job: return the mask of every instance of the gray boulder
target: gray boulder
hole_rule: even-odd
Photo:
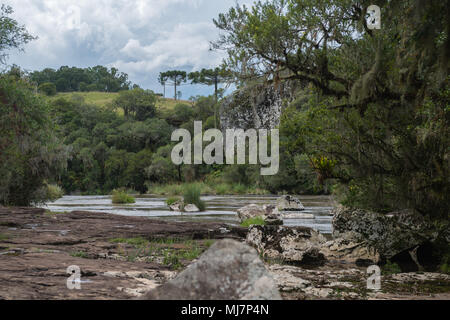
[[[170,211],[181,212],[183,210],[184,204],[183,200],[178,200],[180,201],[177,201],[170,205],[169,206]]]
[[[301,211],[305,209],[303,205],[298,198],[288,195],[283,195],[277,199],[277,204],[276,206],[279,211]]]
[[[269,225],[263,226],[254,225],[250,227],[246,238],[246,242],[257,249],[260,254],[269,259],[277,260],[281,260],[288,263],[303,265],[323,265],[326,260],[325,256],[320,251],[322,244],[327,241],[320,233],[313,229],[305,227],[296,227],[274,226]]]
[[[255,204],[251,204],[241,208],[237,210],[237,214],[240,221],[241,222],[251,218],[258,217],[262,217],[266,223],[266,224],[271,225],[279,225],[283,224],[281,217],[276,207],[272,205],[263,205],[263,206]]]
[[[366,266],[380,263],[380,255],[376,249],[367,245],[362,241],[354,240],[358,237],[352,232],[339,235],[341,237],[323,243],[320,250],[328,260],[333,260],[364,266]]]
[[[198,207],[196,205],[192,204],[188,204],[184,206],[184,212],[198,212],[200,211]]]
[[[389,259],[398,254],[406,250],[411,250],[425,243],[434,241],[438,235],[432,225],[425,220],[421,214],[411,210],[405,210],[388,214],[384,214],[358,209],[352,209],[340,206],[334,210],[334,216],[332,221],[333,227],[333,237],[338,238],[347,233],[352,232],[354,242],[362,242],[376,249],[383,258]]]
[[[183,300],[281,300],[277,286],[273,278],[268,272],[254,249],[234,240],[226,239],[217,242],[213,245],[195,262],[190,265],[174,279],[150,291],[142,297],[142,299]]]

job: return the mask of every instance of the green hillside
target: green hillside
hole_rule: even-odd
[[[78,97],[82,97],[86,103],[96,105],[100,107],[104,107],[110,105],[113,101],[118,95],[118,93],[98,92],[67,92],[65,93],[59,93],[55,96],[49,97],[50,101],[53,101],[61,97],[71,99]],[[158,98],[158,101],[156,105],[157,109],[164,111],[173,109],[175,105],[181,103],[191,105],[193,102],[186,100],[175,100],[172,98]]]

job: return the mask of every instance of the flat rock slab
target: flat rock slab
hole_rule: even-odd
[[[0,299],[128,299],[137,297],[175,277],[177,273],[167,265],[157,260],[153,261],[127,260],[127,256],[120,254],[124,252],[135,252],[137,248],[124,244],[112,243],[111,239],[124,238],[165,239],[220,239],[224,238],[243,239],[247,229],[218,223],[165,222],[143,217],[129,217],[103,213],[78,211],[62,214],[49,214],[44,209],[24,208],[10,208],[0,207]],[[81,290],[69,290],[66,285],[67,279],[70,275],[66,273],[68,267],[73,265],[79,266],[81,270]]]

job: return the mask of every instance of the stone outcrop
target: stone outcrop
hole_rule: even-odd
[[[271,205],[263,205],[251,204],[241,208],[237,210],[237,214],[240,221],[242,222],[248,219],[256,217],[262,217],[266,223],[266,224],[271,225],[279,225],[283,224],[281,217],[278,211],[275,206]]]
[[[284,99],[290,100],[292,97],[292,89],[294,86],[294,82],[286,82],[277,86],[265,84],[258,84],[251,87],[247,87],[237,90],[231,95],[223,100],[219,110],[221,126],[222,130],[239,128],[242,129],[262,129],[260,128],[271,129],[276,128],[279,124],[282,111],[285,108]]]
[[[343,234],[338,238],[326,242],[322,244],[320,251],[329,260],[343,261],[349,263],[361,266],[367,266],[380,263],[380,256],[378,252],[375,248],[368,246],[363,241],[357,241],[355,235],[351,232],[348,233]]]
[[[293,196],[287,195],[283,195],[277,199],[277,209],[280,211],[301,211],[305,209],[303,205],[299,199]]]
[[[305,227],[263,226],[254,225],[250,227],[247,235],[246,242],[254,247],[266,258],[276,260],[281,260],[287,263],[302,265],[323,265],[326,259],[320,251],[321,245],[325,242],[325,238],[318,232],[313,229]]]
[[[427,242],[432,242],[437,236],[436,232],[428,222],[424,219],[422,215],[411,210],[406,210],[389,214],[382,214],[359,209],[354,209],[346,208],[341,206],[334,210],[333,225],[333,236],[337,238],[348,232],[352,232],[353,239],[357,242],[363,242],[377,250],[383,258],[389,259],[406,250],[411,250]]]
[[[276,285],[274,280],[267,270],[254,249],[242,243],[232,240],[223,240],[217,242],[212,246],[201,256],[199,260],[190,265],[174,279],[159,287],[149,292],[143,297],[144,299],[185,300],[246,300],[253,299],[257,300],[266,299],[277,300],[281,299]]]

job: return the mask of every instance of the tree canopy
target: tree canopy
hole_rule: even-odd
[[[276,84],[288,80],[300,82],[305,90],[298,93],[299,99],[295,107],[291,107],[285,117],[286,132],[298,148],[297,152],[307,152],[311,158],[311,164],[320,172],[320,162],[329,172],[323,176],[337,178],[343,187],[344,203],[383,211],[396,209],[413,208],[425,214],[437,217],[447,217],[449,205],[449,152],[448,106],[449,100],[449,14],[446,2],[418,1],[285,0],[259,1],[250,9],[238,6],[219,16],[214,22],[222,34],[213,47],[227,50],[228,56],[224,65],[240,75],[242,81],[264,81]],[[381,30],[372,30],[367,27],[366,7],[376,3],[381,9]],[[312,160],[327,159],[336,165],[332,168],[325,162]]]
[[[177,86],[179,86],[187,81],[187,74],[185,71],[175,70],[170,70],[172,71],[161,72],[159,77],[159,81],[163,86],[167,85],[174,86],[174,99],[177,100],[178,95]]]

